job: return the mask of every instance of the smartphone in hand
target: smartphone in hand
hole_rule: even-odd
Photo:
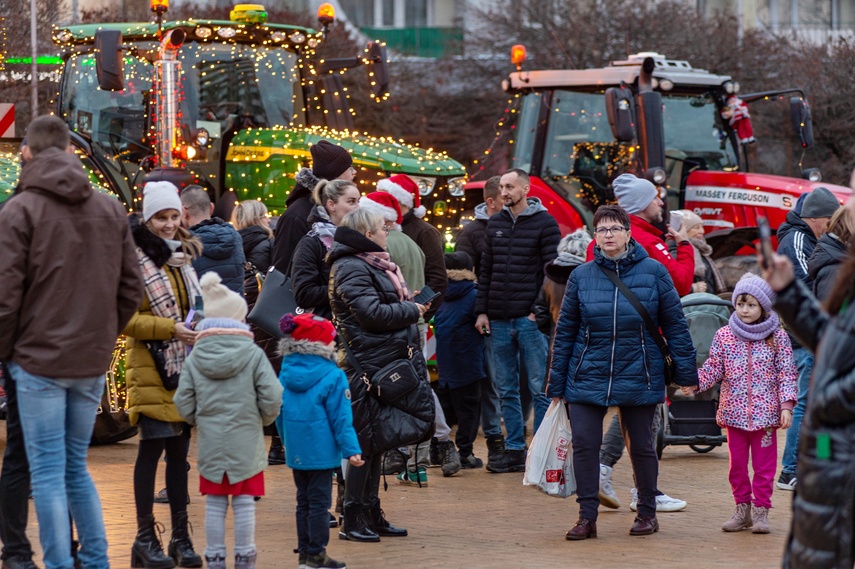
[[[757,216],[757,223],[759,234],[761,257],[760,262],[762,269],[768,269],[772,261],[773,250],[771,243],[771,229],[767,218],[763,216]]]
[[[413,301],[418,304],[426,305],[434,300],[439,297],[441,293],[435,292],[427,286],[424,286],[420,293],[414,297]]]
[[[671,211],[669,214],[669,220],[668,224],[670,228],[671,228],[675,231],[680,231],[682,224],[682,215],[677,211]]]

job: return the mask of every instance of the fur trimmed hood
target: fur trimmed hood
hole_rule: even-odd
[[[138,213],[131,213],[128,218],[133,238],[137,247],[141,249],[143,253],[151,259],[158,268],[163,267],[172,255],[172,251],[167,243],[149,230],[143,221],[142,215]]]
[[[447,270],[448,280],[451,281],[470,281],[477,282],[477,277],[474,272],[474,271],[466,269],[451,269]]]
[[[321,343],[307,340],[295,340],[290,337],[285,337],[280,340],[278,347],[278,354],[284,357],[290,354],[316,355],[334,362],[337,350],[335,342],[325,345]]]

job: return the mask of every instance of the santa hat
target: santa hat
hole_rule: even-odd
[[[280,329],[285,336],[280,342],[279,346],[281,355],[285,356],[292,353],[298,353],[321,356],[331,360],[335,358],[336,347],[334,342],[336,334],[335,328],[330,321],[320,316],[310,313],[304,313],[296,315],[289,313],[283,316],[279,322]]]
[[[421,206],[419,189],[417,183],[411,178],[404,174],[397,174],[387,179],[382,180],[377,183],[377,189],[383,192],[387,192],[397,199],[402,205],[412,210],[415,216],[421,218],[426,214],[425,208]]]
[[[384,220],[389,221],[394,223],[396,229],[400,229],[400,225],[402,222],[402,215],[399,203],[396,198],[389,193],[383,192],[373,192],[359,198],[359,206],[364,209],[380,214]]]

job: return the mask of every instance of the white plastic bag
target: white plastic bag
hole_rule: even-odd
[[[549,407],[540,426],[533,439],[527,458],[523,485],[536,486],[549,495],[565,498],[575,494],[576,486],[572,465],[571,431],[570,424],[564,404],[560,402],[552,402]]]

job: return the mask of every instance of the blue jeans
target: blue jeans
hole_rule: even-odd
[[[325,551],[329,538],[329,509],[331,504],[332,478],[334,470],[296,470],[292,470],[297,492],[296,522],[298,537],[298,551],[313,555],[317,555]]]
[[[490,336],[484,336],[485,356],[485,365],[486,377],[481,383],[481,426],[484,433],[485,437],[494,437],[502,435],[500,403],[498,393],[495,386],[492,362],[492,342]]]
[[[798,379],[798,401],[793,411],[792,425],[786,431],[786,440],[782,460],[782,471],[789,474],[795,474],[796,470],[800,428],[803,416],[806,408],[811,376],[814,364],[814,358],[810,351],[805,348],[794,348],[793,353],[799,374]]]
[[[53,379],[30,374],[13,361],[7,366],[16,383],[19,409],[26,451],[29,461],[35,506],[46,569],[72,569],[74,565],[69,546],[70,530],[69,510],[76,525],[80,542],[79,560],[86,569],[109,568],[107,545],[100,499],[87,468],[87,453],[105,381],[103,375],[79,379]]]
[[[550,402],[543,392],[545,380],[548,345],[547,337],[539,331],[535,322],[525,317],[508,320],[496,320],[490,322],[491,334],[491,351],[493,378],[499,395],[502,413],[507,433],[505,444],[506,450],[524,450],[526,446],[523,428],[524,423],[520,397],[520,356],[524,359],[530,389],[534,402],[535,415],[534,420],[534,433],[538,429]]]

